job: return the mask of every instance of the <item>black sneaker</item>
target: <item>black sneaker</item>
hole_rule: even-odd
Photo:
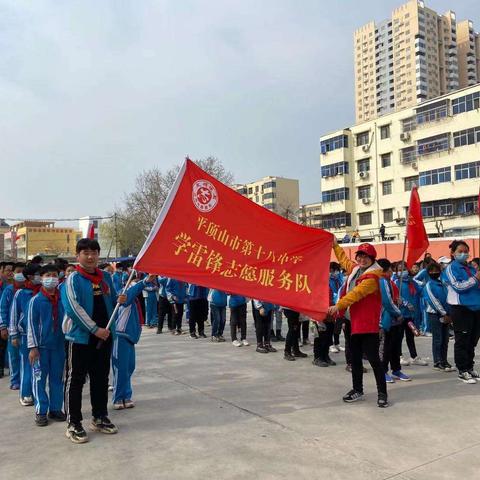
[[[195,333],[191,333],[190,336],[192,339],[198,339],[198,337],[196,333],[194,332]]]
[[[60,422],[66,421],[66,415],[61,411],[51,411],[50,413],[49,411],[48,418]]]
[[[95,431],[107,434],[115,434],[118,432],[118,428],[110,421],[107,416],[99,418],[93,418],[91,422],[90,427],[91,431]]]
[[[345,368],[346,371],[351,372],[352,372],[352,368],[351,364],[347,364]]]
[[[336,362],[334,361],[327,355],[326,361],[329,365],[330,366],[336,366]]]
[[[49,425],[48,424],[48,422],[47,415],[43,414],[36,414],[35,417],[35,423],[36,425],[41,427]]]
[[[384,393],[379,393],[378,396],[377,402],[377,406],[380,408],[386,408],[389,406],[388,402],[388,398],[386,394]]]
[[[274,353],[277,352],[277,349],[275,348],[270,344],[265,344],[265,348],[269,351],[268,352]]]
[[[79,444],[88,442],[88,436],[81,423],[76,424],[70,423],[67,428],[66,435],[73,443]]]
[[[288,361],[294,361],[296,360],[295,356],[290,353],[286,352],[284,354],[284,359]]]
[[[199,333],[198,336],[200,338],[207,338],[206,334],[202,332],[203,333]]]
[[[437,371],[445,371],[445,367],[442,363],[438,362],[433,365],[433,369]]]
[[[162,334],[163,333],[162,329],[157,329],[157,333],[156,331],[157,334]]]
[[[285,341],[285,338],[280,334],[282,333],[278,332],[277,331],[276,336],[277,341]]]
[[[224,337],[222,336],[224,335],[220,335],[219,337],[218,335],[218,342],[224,342],[226,341]]]
[[[326,362],[318,358],[312,361],[312,364],[319,367],[329,367],[329,364]]]
[[[261,353],[269,353],[269,350],[262,344],[258,344],[256,350],[256,352]]]
[[[308,356],[307,354],[302,352],[299,349],[298,351],[294,351],[293,355],[297,358],[307,358]]]
[[[363,400],[363,393],[352,389],[352,390],[348,392],[344,397],[343,395],[343,401],[347,403],[352,403],[361,400]]]
[[[0,369],[0,378],[4,378],[4,369]]]

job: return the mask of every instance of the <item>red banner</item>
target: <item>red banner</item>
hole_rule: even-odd
[[[429,247],[429,240],[424,226],[420,200],[418,192],[417,186],[414,186],[411,193],[410,203],[408,212],[407,235],[407,258],[406,263],[409,270],[413,265]]]
[[[188,159],[184,163],[166,202],[135,262],[134,268],[140,271],[158,274],[195,284],[269,302],[293,309],[318,320],[324,319],[329,303],[329,263],[333,236],[326,231],[303,226],[288,220],[252,202],[206,173]]]

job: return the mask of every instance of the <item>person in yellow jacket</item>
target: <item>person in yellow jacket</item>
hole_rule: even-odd
[[[351,338],[352,376],[353,389],[344,396],[343,400],[348,403],[363,399],[363,371],[362,356],[366,355],[373,370],[376,379],[378,394],[377,405],[382,408],[388,407],[387,391],[384,372],[379,356],[379,326],[382,302],[380,290],[380,279],[383,275],[383,270],[376,262],[377,253],[373,245],[366,243],[360,244],[355,254],[355,262],[350,260],[335,239],[333,249],[342,268],[346,271],[347,279],[340,292],[337,304],[330,307],[328,313],[333,316],[345,311],[345,317],[350,320],[352,333]]]

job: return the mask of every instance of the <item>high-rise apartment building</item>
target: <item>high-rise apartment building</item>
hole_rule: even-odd
[[[391,18],[376,24],[372,21],[356,30],[354,35],[355,105],[357,123],[367,121],[394,111],[397,111],[476,83],[480,81],[479,64],[480,60],[479,37],[473,30],[473,23],[468,20],[457,24],[455,12],[449,11],[442,16],[426,6],[422,0],[411,0],[392,12]]]
[[[480,180],[480,83],[396,112],[322,136],[320,140],[321,153],[320,157],[322,201],[311,219],[321,218],[321,227],[332,231],[340,238],[357,230],[364,241],[379,239],[379,227],[384,223],[389,239],[403,239],[411,189],[414,184],[418,185],[422,204],[422,211],[427,232],[431,237],[478,235],[478,195]]]
[[[231,186],[234,190],[240,193],[256,203],[274,212],[287,218],[293,219],[298,215],[299,207],[299,181],[295,179],[291,179],[275,176],[268,176],[254,182]]]

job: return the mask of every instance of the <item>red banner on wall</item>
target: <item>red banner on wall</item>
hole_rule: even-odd
[[[326,231],[303,226],[288,220],[252,202],[206,173],[188,159],[184,163],[166,202],[135,262],[134,268],[140,271],[158,274],[195,284],[269,302],[293,309],[321,321],[329,305],[329,287],[328,283],[330,255],[333,236]]]

